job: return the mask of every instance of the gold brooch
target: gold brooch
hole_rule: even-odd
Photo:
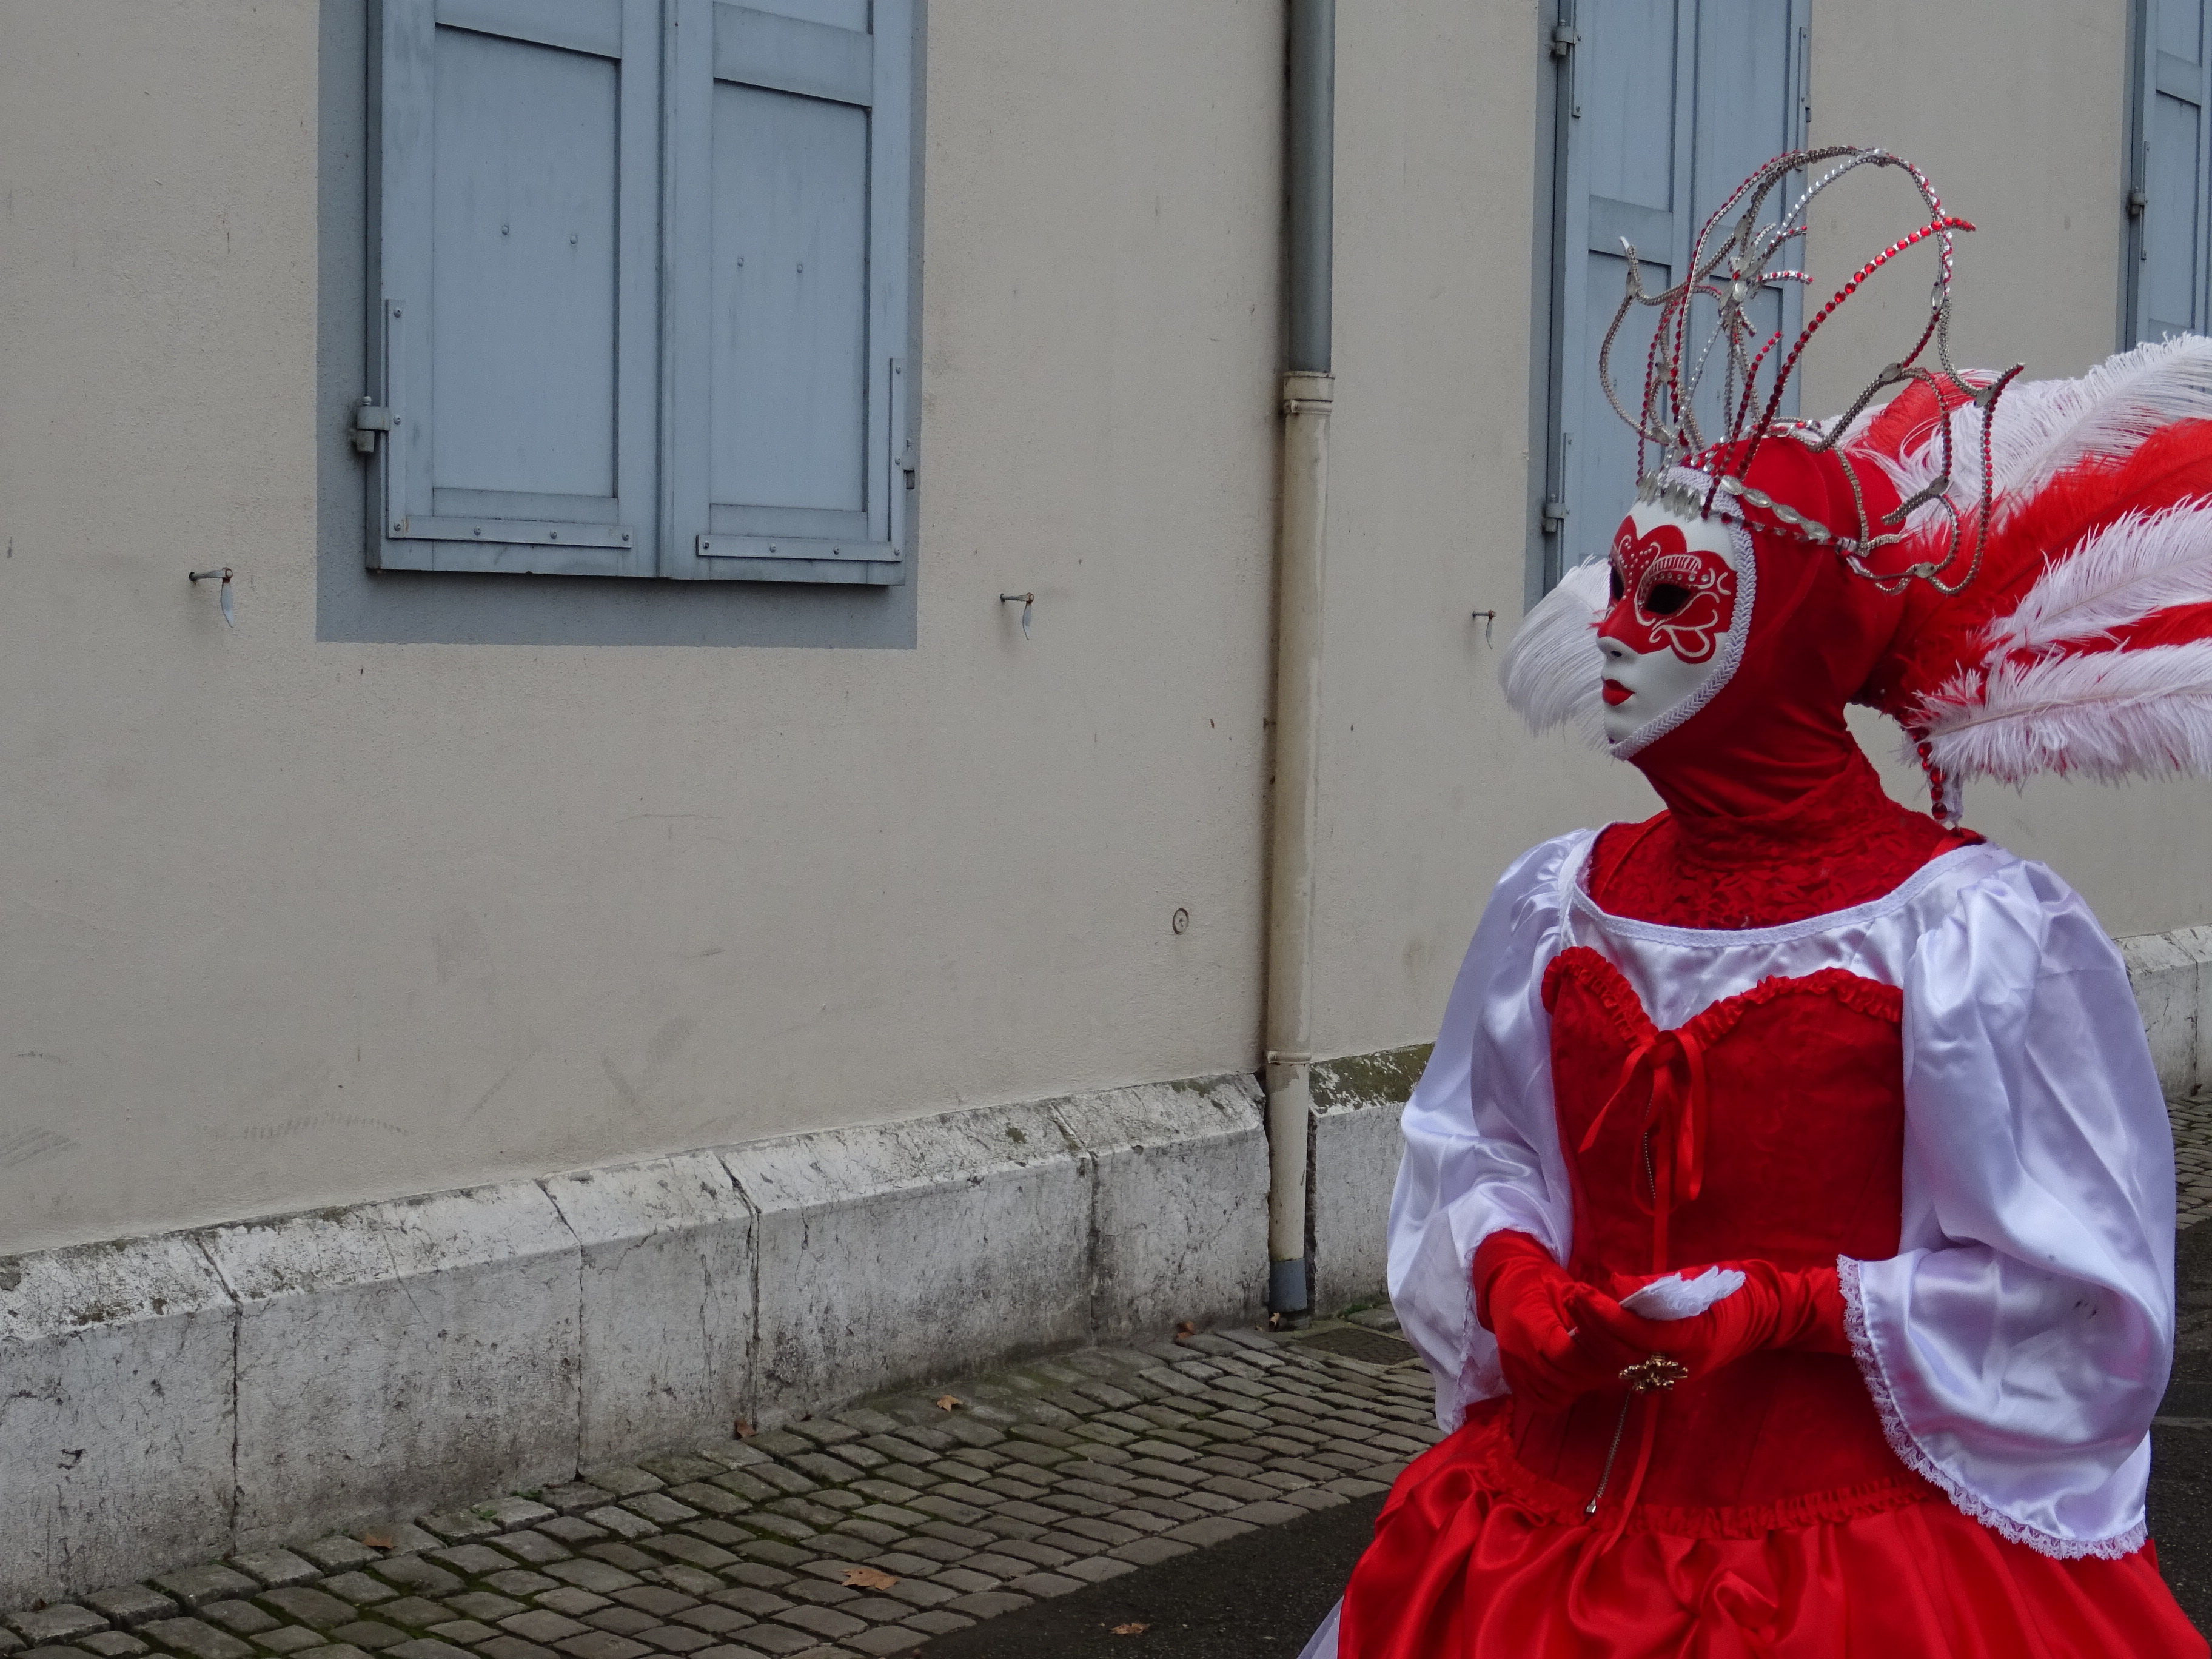
[[[1666,1354],[1656,1354],[1650,1358],[1624,1368],[1620,1374],[1620,1380],[1628,1384],[1633,1394],[1668,1390],[1690,1376],[1689,1368]]]

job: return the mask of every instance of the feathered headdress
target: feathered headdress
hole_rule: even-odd
[[[2119,355],[2078,380],[2017,383],[2018,367],[2000,374],[1954,369],[1948,349],[1952,234],[1972,226],[1948,215],[1919,169],[1880,149],[1843,147],[1778,156],[1745,181],[1699,232],[1686,280],[1657,295],[1645,294],[1632,247],[1627,291],[1600,356],[1600,374],[1615,408],[1639,434],[1638,495],[1686,515],[1753,514],[1762,530],[1824,552],[1905,602],[1898,632],[1858,698],[1897,718],[1930,778],[1940,816],[1956,817],[1960,781],[1981,775],[2017,783],[2044,769],[2100,778],[2212,770],[2212,340],[2188,335]],[[1809,319],[1785,353],[1779,331],[1762,339],[1750,324],[1745,301],[1765,283],[1809,280],[1802,270],[1771,269],[1778,252],[1802,237],[1811,198],[1865,166],[1902,170],[1927,208],[1926,222],[1862,265]],[[1818,422],[1777,418],[1784,386],[1814,331],[1875,272],[1922,240],[1933,243],[1937,265],[1926,325],[1911,352],[1882,370],[1840,417]],[[1600,665],[1590,630],[1606,605],[1607,570],[1599,560],[1574,570],[1530,612],[1501,666],[1507,698],[1540,731],[1565,722],[1598,734]],[[1746,482],[1762,445],[1797,442],[1841,464],[1858,506],[1856,520],[1831,524]],[[1609,353],[1624,319],[1639,305],[1660,309],[1638,413],[1624,409],[1612,383]],[[1701,431],[1692,402],[1717,358],[1725,428]],[[1776,188],[1831,162],[1770,224],[1758,217]],[[1899,498],[1893,511],[1870,515],[1856,481],[1877,471]],[[1690,320],[1695,301],[1711,303],[1718,322],[1694,350]],[[1880,408],[1872,400],[1895,385],[1905,389]]]
[[[2108,782],[2130,775],[2212,771],[2212,339],[2185,335],[2118,355],[2077,380],[2016,384],[1995,422],[1972,403],[1937,412],[1934,398],[1902,395],[1843,448],[1881,467],[1908,496],[1939,478],[1942,446],[1988,448],[1987,502],[1964,505],[1946,491],[1937,509],[1957,514],[1981,550],[1977,575],[1956,592],[1917,592],[1865,699],[1899,720],[1938,786],[1978,775],[2018,783],[2037,772],[2078,773]],[[1909,526],[1911,548],[1945,532],[1921,519]]]

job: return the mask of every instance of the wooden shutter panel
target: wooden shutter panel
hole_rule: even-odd
[[[903,581],[907,481],[905,436],[912,0],[766,0],[754,7],[708,0],[672,0],[666,152],[667,398],[664,434],[669,526],[662,574],[684,578],[890,583]]]
[[[1695,76],[1691,202],[1696,224],[1702,225],[1741,181],[1768,160],[1802,144],[1805,108],[1801,80],[1809,42],[1806,0],[1699,0]],[[1761,342],[1780,329],[1784,342],[1764,363],[1757,409],[1771,392],[1773,373],[1802,322],[1803,288],[1798,283],[1766,283],[1747,307]],[[1716,437],[1729,416],[1722,410],[1723,380],[1717,363],[1701,384],[1695,410],[1705,431]],[[1769,196],[1760,222],[1778,221],[1805,181],[1796,173]],[[1805,263],[1802,242],[1777,251],[1776,265],[1802,267]],[[1776,412],[1794,416],[1800,410],[1794,377]]]
[[[1734,187],[1765,160],[1803,142],[1808,0],[1562,0],[1559,19],[1577,37],[1563,73],[1567,155],[1559,178],[1552,448],[1547,468],[1547,500],[1566,509],[1547,538],[1545,586],[1570,567],[1604,553],[1634,494],[1636,436],[1609,404],[1597,379],[1598,352],[1624,293],[1627,267],[1621,240],[1634,244],[1648,292],[1680,279],[1698,228]],[[1625,321],[1609,356],[1616,389],[1632,414],[1638,406],[1656,311],[1638,307]],[[1771,285],[1753,302],[1754,319],[1764,329],[1799,327],[1802,300],[1795,285]],[[1700,394],[1698,415],[1711,423],[1719,416],[1719,374]],[[1780,412],[1796,413],[1794,386]],[[1765,217],[1784,210],[1778,192]]]
[[[2208,34],[2205,0],[2147,0],[2141,40],[2136,150],[2130,173],[2142,205],[2134,228],[2129,304],[2131,343],[2207,330],[2208,173],[2208,145],[2212,145],[2212,122],[2208,122]]]
[[[1635,489],[1634,435],[1613,411],[1598,382],[1598,352],[1624,292],[1627,267],[1621,240],[1634,244],[1648,291],[1671,284],[1687,251],[1696,0],[1577,0],[1574,26],[1579,37],[1566,70],[1568,161],[1565,173],[1559,422],[1555,435],[1561,502],[1567,509],[1551,575],[1604,552]],[[1625,405],[1634,410],[1656,312],[1638,307],[1615,340],[1609,363]]]
[[[372,339],[390,421],[372,481],[374,568],[650,576],[655,568],[655,341],[660,33],[654,0],[382,0],[375,46],[377,315]]]

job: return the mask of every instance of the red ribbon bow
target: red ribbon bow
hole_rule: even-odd
[[[1581,1143],[1581,1151],[1589,1152],[1613,1106],[1632,1095],[1641,1084],[1646,1098],[1643,1129],[1650,1152],[1653,1224],[1653,1272],[1662,1271],[1666,1265],[1668,1223],[1679,1183],[1681,1203],[1694,1200],[1701,1192],[1704,1149],[1710,1109],[1703,1046],[1687,1027],[1654,1032],[1632,1051],[1625,1062],[1618,1086],[1593,1119]]]
[[[1645,1102],[1642,1129],[1650,1159],[1653,1226],[1652,1267],[1655,1273],[1666,1267],[1668,1216],[1674,1206],[1678,1179],[1682,1203],[1696,1200],[1702,1188],[1704,1149],[1710,1109],[1703,1045],[1687,1027],[1652,1032],[1626,1059],[1617,1087],[1592,1120],[1580,1146],[1588,1153],[1613,1107],[1642,1088]],[[1646,1410],[1636,1457],[1618,1516],[1598,1547],[1601,1555],[1619,1539],[1638,1500],[1653,1450],[1659,1407],[1658,1395],[1671,1380],[1658,1385]],[[1622,1407],[1625,1413],[1644,1390],[1640,1386]]]

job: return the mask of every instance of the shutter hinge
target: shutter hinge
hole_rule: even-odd
[[[1542,528],[1546,534],[1557,534],[1563,529],[1571,510],[1563,501],[1553,499],[1544,501],[1541,511]]]
[[[390,432],[398,424],[388,409],[375,405],[370,398],[365,396],[356,407],[349,436],[354,447],[362,455],[372,455],[375,453],[379,434]]]
[[[2141,218],[2147,210],[2148,200],[2146,192],[2142,188],[2135,188],[2129,191],[2126,200],[2126,209],[2128,216],[2130,219]]]
[[[1550,35],[1550,49],[1552,56],[1557,58],[1565,58],[1579,42],[1578,31],[1571,24],[1563,22],[1554,26]]]
[[[905,487],[913,489],[918,465],[915,441],[909,436],[904,440],[893,464],[904,474]]]

